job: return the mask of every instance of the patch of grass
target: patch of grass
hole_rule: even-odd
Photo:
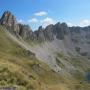
[[[59,58],[56,58],[56,61],[57,65],[61,67],[62,68],[64,68],[65,67],[61,61],[60,62]]]

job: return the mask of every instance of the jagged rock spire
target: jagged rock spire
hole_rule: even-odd
[[[4,26],[9,30],[17,32],[19,32],[19,27],[15,17],[10,11],[5,11],[0,20],[0,24]]]

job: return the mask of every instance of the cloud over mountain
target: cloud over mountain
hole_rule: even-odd
[[[43,27],[45,27],[50,24],[55,24],[55,20],[54,20],[51,18],[48,17],[44,19],[41,21]]]
[[[38,19],[37,18],[33,18],[29,20],[28,21],[28,22],[33,23],[37,23],[38,21]]]

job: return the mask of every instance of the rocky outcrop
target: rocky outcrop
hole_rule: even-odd
[[[36,39],[42,42],[44,41],[48,41],[46,40],[50,41],[54,40],[54,32],[53,34],[54,25],[50,25],[48,26],[44,29],[43,27],[42,29],[42,26],[39,27],[37,31],[34,32],[34,35],[36,35]]]
[[[34,32],[35,35],[37,40],[42,41],[48,41],[46,40],[50,41],[53,41],[55,36],[56,36],[57,39],[63,40],[65,35],[68,35],[70,32],[69,28],[66,23],[60,23],[62,24],[58,23],[54,25],[53,24],[49,25],[44,29],[43,27],[42,29],[42,26],[39,27],[37,31]]]
[[[6,30],[8,30],[12,33],[17,34],[15,35],[20,35],[23,39],[27,39],[32,35],[32,31],[29,25],[27,25],[19,24],[16,19],[14,15],[12,15],[12,13],[8,11],[4,12],[4,13],[1,18],[0,20],[0,24],[5,27],[8,29]]]
[[[24,39],[28,39],[31,35],[32,31],[30,27],[31,26],[19,24],[19,35]]]
[[[39,42],[45,41],[44,30],[45,29],[41,27],[43,26],[40,26],[37,31],[34,32],[35,37],[36,35],[36,40],[41,41]]]
[[[67,36],[69,32],[69,28],[66,23],[61,23],[61,25],[59,21],[56,25],[55,23],[54,30],[54,32],[56,36],[56,38],[61,40],[65,38],[64,37],[66,34]]]
[[[53,31],[54,29],[54,25],[50,25],[46,27],[44,31],[45,39],[50,41],[54,40],[54,35]]]
[[[4,26],[11,32],[19,33],[19,27],[15,17],[13,17],[15,16],[10,13],[12,12],[7,11],[5,12],[4,13],[1,18],[0,20],[0,24]]]

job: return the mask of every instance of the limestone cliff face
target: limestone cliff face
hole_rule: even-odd
[[[19,34],[22,38],[26,39],[30,38],[32,32],[31,28],[27,25],[25,25],[19,24]]]
[[[37,31],[34,32],[34,33],[37,37],[36,36],[37,40],[42,41],[48,41],[46,40],[50,41],[54,40],[54,36],[53,29],[54,29],[53,25],[51,25],[47,26],[44,30],[44,28],[42,28],[42,26],[39,27]]]
[[[19,35],[24,38],[28,38],[30,33],[32,32],[31,28],[27,25],[19,24],[16,19],[15,17],[11,12],[7,11],[5,12],[4,13],[1,18],[0,21],[0,23],[1,25],[6,27],[8,31],[9,30],[12,34],[13,33],[17,35]]]
[[[65,38],[63,37],[66,35],[68,35],[69,29],[69,28],[66,23],[61,23],[60,25],[60,21],[59,23],[55,24],[54,29],[54,33],[55,33],[57,38],[61,40]]]
[[[90,58],[90,26],[86,26],[88,27],[70,27],[71,39],[73,43],[74,46],[72,46],[76,48],[74,49],[78,52],[77,53],[82,55],[83,56],[88,56],[86,57]]]
[[[5,12],[4,13],[1,18],[0,20],[0,24],[6,27],[9,31],[17,33],[19,32],[19,27],[15,17],[13,17],[15,16],[10,13],[12,12],[7,11]]]
[[[54,34],[53,29],[54,31],[54,25],[49,25],[45,28],[44,33],[46,40],[50,40],[50,41],[54,40]]]
[[[41,42],[44,41],[45,41],[44,32],[43,31],[45,30],[41,27],[43,26],[40,26],[37,31],[34,32],[35,37],[36,35],[35,39]]]

